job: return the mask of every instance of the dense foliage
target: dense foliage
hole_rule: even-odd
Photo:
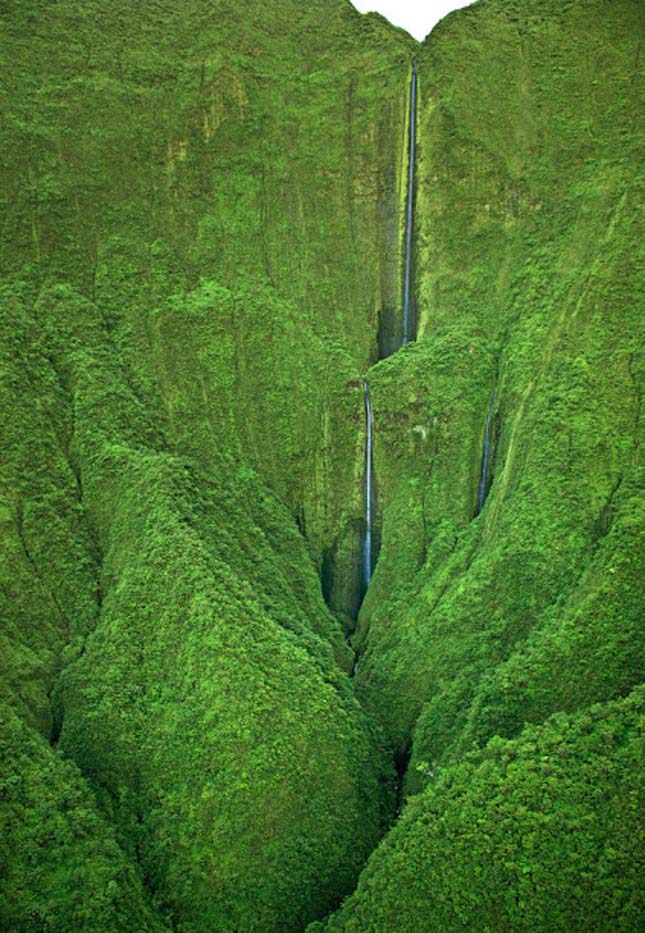
[[[419,343],[374,368],[370,375],[375,402],[377,472],[383,491],[383,539],[406,536],[406,546],[384,549],[364,610],[360,691],[399,748],[406,745],[416,724],[415,753],[419,759],[443,760],[459,746],[467,715],[470,735],[512,734],[526,721],[539,721],[550,712],[624,694],[640,678],[643,644],[637,623],[643,607],[638,581],[643,569],[640,393],[643,379],[643,266],[636,259],[642,164],[637,157],[639,7],[635,4],[499,4],[488,1],[447,19],[428,42],[420,64],[423,152],[419,168]],[[474,521],[486,412],[495,389],[492,483],[485,509]],[[418,367],[432,387],[421,398]],[[496,721],[488,727],[474,721],[482,710]],[[415,431],[418,455],[404,454]],[[517,685],[513,698],[506,693],[513,678]],[[589,64],[602,63],[601,77]]]
[[[330,601],[345,620],[357,601],[357,575],[350,559],[359,542],[362,503],[354,472],[360,462],[362,399],[355,375],[375,351],[378,309],[396,287],[396,266],[383,246],[388,211],[397,253],[399,136],[409,38],[336,2],[260,4],[150,2],[2,4],[2,251],[2,580],[3,586],[2,697],[41,743],[41,770],[74,778],[92,821],[111,825],[113,866],[92,880],[91,860],[72,897],[93,929],[137,928],[119,917],[121,898],[100,892],[129,872],[162,922],[188,930],[301,928],[349,893],[391,810],[392,776],[377,730],[360,711],[347,676],[353,661],[339,621],[324,603],[317,571],[326,563]],[[72,876],[42,870],[41,896],[20,907],[40,850],[24,840],[9,803],[4,925],[47,926],[72,929],[77,922],[67,908]],[[61,790],[52,799],[52,816],[72,841],[81,829]]]
[[[323,929],[365,933],[397,930],[409,933],[422,930],[543,931],[636,931],[640,926],[643,905],[639,887],[645,865],[637,841],[641,833],[643,693],[641,689],[620,702],[594,706],[571,716],[557,714],[540,726],[526,728],[516,740],[492,739],[480,753],[469,755],[411,801],[402,818],[371,859],[355,893]]]
[[[644,370],[638,133],[643,6],[636,0],[483,0],[446,18],[422,47],[375,15],[359,16],[346,0],[188,1],[0,1],[0,437],[0,857],[0,926],[9,930],[292,931],[315,929],[364,931],[638,929],[640,919],[637,726],[642,710],[644,527],[641,397]],[[416,54],[419,79],[414,258],[417,341],[377,362],[399,339],[409,66]],[[367,370],[373,403],[378,565],[359,614],[365,432],[361,376]],[[477,514],[484,427],[492,398],[491,460],[484,509]]]

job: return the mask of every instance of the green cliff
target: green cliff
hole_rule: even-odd
[[[445,19],[422,46],[376,15],[360,16],[346,0],[76,2],[0,1],[0,430],[3,456],[0,465],[0,927],[13,931],[302,931],[591,930],[639,928],[638,718],[642,717],[644,522],[640,403],[644,364],[641,198],[642,9],[637,0],[484,0]],[[416,58],[419,82],[413,272],[417,340],[380,360],[400,343],[410,64]],[[365,430],[361,376],[367,372],[372,394],[378,564],[362,605],[361,564]],[[477,509],[485,426],[491,400],[490,459],[483,509]]]

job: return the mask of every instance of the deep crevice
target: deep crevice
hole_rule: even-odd
[[[481,512],[488,497],[493,480],[497,445],[497,439],[499,435],[499,418],[495,414],[496,390],[493,390],[489,405],[485,423],[483,446],[476,506],[473,517],[477,517]]]
[[[395,754],[394,759],[394,764],[397,776],[396,781],[395,814],[397,818],[400,814],[404,801],[403,795],[405,779],[411,756],[412,747],[411,746],[411,741],[408,740],[403,749]]]

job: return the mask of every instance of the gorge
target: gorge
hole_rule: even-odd
[[[0,927],[9,931],[360,932],[638,930],[643,917],[639,729],[642,721],[644,527],[641,397],[644,372],[641,131],[643,6],[636,0],[481,0],[443,19],[424,44],[343,0],[76,2],[1,2],[0,317],[0,520]]]

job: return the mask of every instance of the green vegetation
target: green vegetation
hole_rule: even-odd
[[[375,15],[361,16],[344,0],[76,2],[0,1],[0,428],[3,456],[0,465],[0,928],[14,931],[297,931],[592,930],[637,930],[640,922],[637,723],[642,710],[644,527],[641,400],[643,373],[642,163],[638,149],[643,13],[638,0],[484,0],[447,18],[422,47]],[[377,363],[378,349],[396,334],[400,297],[409,65],[415,54],[419,77],[415,284],[420,339]],[[379,562],[360,612],[364,429],[361,375],[367,371],[372,397]],[[475,518],[485,420],[493,391],[491,486],[483,510]]]
[[[396,291],[396,264],[385,258],[383,214],[398,218],[399,125],[403,120],[409,39],[337,3],[216,5],[195,1],[179,9],[170,2],[2,4],[3,115],[2,211],[3,599],[2,698],[34,733],[50,740],[39,766],[63,783],[72,763],[93,820],[111,825],[114,865],[72,892],[89,929],[137,928],[119,917],[120,899],[102,892],[128,868],[159,921],[185,930],[296,929],[329,911],[352,887],[391,810],[392,777],[379,735],[360,710],[347,677],[353,661],[341,628],[356,602],[357,576],[350,559],[359,542],[362,399],[356,377],[374,350],[379,309]],[[37,929],[57,921],[59,929],[80,925],[64,906],[72,895],[70,877],[45,871],[41,898],[20,915],[20,898],[0,924]],[[39,859],[20,836],[7,836],[8,904]],[[57,820],[71,840],[84,831],[63,800]],[[323,599],[318,572],[326,558],[333,616]],[[7,833],[20,832],[11,813]]]
[[[642,835],[630,802],[636,790],[636,738],[626,758],[601,737],[596,748],[583,738],[593,704],[625,697],[642,681],[645,556],[641,402],[644,362],[642,241],[638,217],[643,178],[638,146],[639,53],[643,11],[634,3],[501,3],[484,1],[442,22],[418,57],[421,107],[417,207],[417,295],[420,341],[369,371],[375,410],[377,479],[383,492],[383,549],[359,622],[357,695],[382,724],[399,763],[410,804],[363,874],[356,893],[328,925],[331,930],[472,930],[637,929],[644,909],[635,872]],[[549,720],[543,736],[565,760],[566,801],[556,835],[533,814],[556,788],[539,785],[543,753],[527,723],[539,724],[563,710],[574,718]],[[494,388],[492,485],[483,512],[474,519],[486,411]],[[491,771],[491,749],[517,758],[512,770]],[[619,728],[620,706],[607,706],[608,732]],[[558,732],[569,721],[566,745],[560,752]],[[618,853],[610,871],[604,860],[607,851]]]
[[[98,811],[92,793],[74,765],[52,754],[47,743],[19,720],[7,706],[0,711],[0,808],[2,883],[0,895],[0,913],[4,929],[15,931],[43,929],[63,932],[71,930],[136,930],[158,933],[169,929],[153,910],[137,871],[116,842],[113,828]]]
[[[639,886],[645,866],[640,841],[643,690],[617,703],[593,706],[572,716],[558,714],[539,727],[529,727],[515,740],[494,739],[479,753],[468,756],[411,801],[402,818],[370,860],[356,892],[326,926],[316,924],[309,928],[362,933],[392,929],[401,931],[436,930],[528,931],[539,930],[638,930],[643,906]]]
[[[420,571],[400,547],[384,551],[364,613],[372,615],[359,681],[362,696],[375,708],[397,746],[405,745],[416,725],[415,754],[422,760],[446,759],[458,746],[467,714],[470,718],[469,735],[511,734],[526,721],[539,721],[554,711],[621,695],[639,680],[644,647],[637,623],[644,607],[638,581],[644,561],[639,517],[642,513],[640,393],[643,379],[643,268],[636,258],[642,167],[636,157],[639,13],[636,5],[495,4],[481,3],[439,26],[420,62],[423,155],[419,169],[419,314],[422,339],[415,352],[445,356],[446,333],[460,333],[465,347],[446,377],[462,411],[451,410],[448,393],[428,404],[427,413],[446,420],[451,437],[471,443],[447,465],[426,537],[416,531],[416,550],[429,555]],[[377,475],[386,476],[391,462],[398,490],[417,482],[416,502],[408,499],[395,516],[391,504],[397,493],[388,491],[389,520],[410,543],[435,472],[451,447],[402,471],[398,467],[404,438],[377,431],[385,446]],[[509,733],[498,719],[491,731],[475,723],[470,704],[483,677],[487,685],[476,708],[503,707],[508,684],[507,660],[518,670],[530,664],[552,698],[534,696],[523,673],[516,677],[522,699],[509,701]],[[487,405],[496,383],[493,485],[483,513],[472,523]],[[399,368],[394,379],[383,364],[373,371],[376,418],[381,371],[388,376],[389,405],[405,411],[420,380],[409,370],[416,355],[407,352],[386,363]],[[477,374],[478,343],[487,339],[497,372]],[[442,378],[434,361],[425,377],[439,390]],[[508,103],[492,121],[493,103],[504,96]],[[588,65],[595,60],[603,64],[602,82]],[[583,121],[592,121],[593,132],[579,133]],[[391,600],[390,578],[401,581]],[[471,360],[464,352],[471,333]],[[437,560],[432,549],[445,547]]]

